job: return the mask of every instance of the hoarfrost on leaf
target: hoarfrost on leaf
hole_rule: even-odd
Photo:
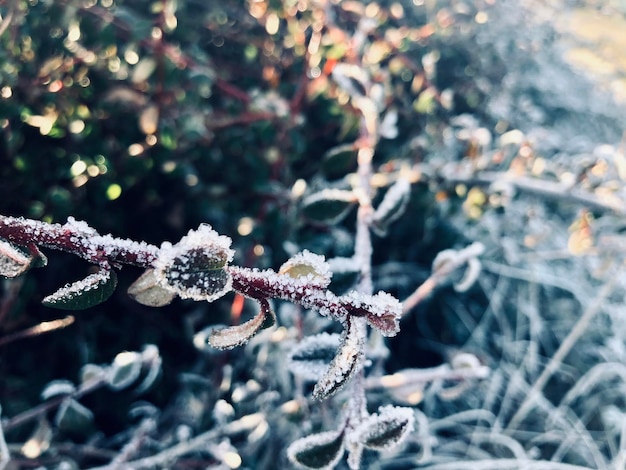
[[[290,445],[287,450],[287,454],[290,461],[299,468],[306,469],[329,470],[335,467],[343,455],[344,451],[344,435],[343,431],[330,431],[311,435],[297,440]]]
[[[47,384],[41,393],[41,399],[45,401],[57,396],[62,395],[69,395],[73,394],[76,390],[75,385],[71,381],[67,380],[53,380]]]
[[[86,277],[82,280],[67,285],[48,296],[44,298],[42,302],[45,306],[62,309],[75,310],[79,310],[89,308],[105,301],[111,296],[117,285],[117,277],[114,271],[107,266],[102,266],[99,271]]]
[[[161,373],[162,367],[162,359],[158,347],[152,344],[145,344],[141,352],[141,357],[143,365],[143,370],[145,374],[143,380],[135,387],[134,392],[136,395],[140,395],[149,389],[155,382]]]
[[[267,299],[259,300],[261,308],[258,314],[250,320],[240,325],[213,330],[209,337],[209,342],[211,346],[220,349],[230,349],[245,343],[253,337],[259,330],[272,326],[275,322],[275,315]]]
[[[68,398],[60,405],[55,418],[55,423],[59,430],[67,432],[84,433],[92,424],[94,416],[91,410],[90,410],[73,398]]]
[[[218,299],[231,290],[232,286],[232,279],[226,268],[227,264],[232,261],[235,252],[230,249],[231,241],[229,237],[220,235],[207,224],[203,224],[196,230],[192,230],[176,244],[164,243],[161,247],[158,257],[154,265],[156,278],[160,286],[174,292],[182,298],[211,301]]]
[[[409,201],[411,188],[410,182],[407,178],[400,177],[387,191],[381,202],[374,213],[372,219],[372,228],[377,235],[381,236],[385,236],[389,225],[403,215]]]
[[[303,279],[307,280],[309,285],[315,286],[321,288],[327,287],[330,283],[332,274],[329,265],[323,256],[312,253],[307,250],[305,250],[293,256],[280,267],[278,274],[285,275],[297,279]]]
[[[366,295],[353,291],[341,297],[344,301],[352,306],[354,315],[366,317],[368,324],[377,329],[385,336],[391,337],[396,335],[399,330],[399,320],[402,314],[402,305],[396,298],[389,294],[381,291],[372,296]]]
[[[29,256],[9,242],[4,240],[0,240],[0,276],[11,278],[17,277],[24,273],[30,266],[33,258]]]
[[[336,354],[340,343],[340,335],[336,334],[322,333],[304,338],[293,350],[290,355],[289,368],[293,374],[307,380],[318,381],[327,370],[332,360]]]
[[[414,421],[414,413],[411,408],[399,407],[388,405],[379,408],[379,412],[368,417],[362,423],[349,433],[347,439],[371,449],[381,451],[389,450],[395,447],[399,444],[413,431]]]
[[[329,224],[335,224],[341,221],[349,212],[352,206],[357,202],[357,198],[354,192],[345,190],[335,189],[325,189],[321,191],[310,195],[302,199],[302,212],[305,217],[314,221]]]
[[[340,339],[340,346],[330,365],[323,376],[316,384],[313,391],[314,398],[321,400],[328,398],[340,390],[355,373],[361,368],[362,364],[361,360],[364,355],[364,345],[362,341],[366,337],[365,326],[365,322],[358,318],[351,318],[346,321],[346,325]]]
[[[115,390],[120,390],[129,386],[137,380],[141,374],[142,364],[142,359],[140,354],[136,352],[125,351],[117,355],[113,361],[108,371],[107,377],[107,381],[110,387]]]

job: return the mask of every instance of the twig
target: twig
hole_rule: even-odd
[[[238,420],[203,433],[188,441],[182,442],[167,449],[155,455],[145,458],[127,462],[118,467],[109,465],[91,468],[90,470],[112,470],[116,468],[131,468],[135,470],[147,468],[168,468],[175,459],[191,452],[204,449],[208,443],[223,435],[230,435],[240,433],[255,428],[265,420],[263,413],[256,413],[245,416]]]
[[[29,337],[34,336],[64,328],[74,323],[75,317],[70,315],[64,318],[50,321],[42,322],[32,327],[0,337],[0,347],[17,340]]]

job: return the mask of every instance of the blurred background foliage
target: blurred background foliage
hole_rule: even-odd
[[[375,285],[404,299],[427,275],[436,252],[490,232],[476,227],[484,212],[502,213],[508,192],[495,199],[428,170],[423,164],[459,164],[463,168],[492,168],[558,179],[562,160],[549,165],[541,158],[568,141],[567,131],[537,144],[513,132],[535,122],[577,133],[576,123],[555,113],[536,117],[551,84],[536,80],[510,80],[511,61],[541,47],[549,33],[538,27],[532,30],[546,35],[506,35],[515,14],[518,28],[528,15],[507,1],[386,0],[379,2],[315,0],[152,1],[142,0],[3,0],[0,9],[0,213],[62,223],[70,216],[86,221],[100,232],[152,243],[177,239],[204,221],[233,239],[239,265],[276,268],[290,255],[303,248],[331,257],[352,254],[354,213],[338,224],[306,218],[300,209],[302,197],[322,188],[350,188],[355,169],[360,114],[351,103],[352,88],[373,82],[384,130],[375,157],[377,200],[401,172],[414,182],[406,215],[394,224],[387,237],[375,239]],[[36,406],[42,389],[51,379],[75,378],[84,363],[108,363],[120,350],[139,350],[146,342],[158,345],[164,360],[162,382],[144,397],[165,411],[168,421],[178,424],[185,400],[199,396],[197,382],[180,380],[180,373],[199,374],[216,387],[189,420],[195,428],[210,420],[211,406],[219,396],[225,363],[233,367],[233,381],[259,380],[258,364],[236,352],[214,354],[197,351],[192,342],[193,333],[212,323],[233,323],[240,313],[232,296],[208,306],[180,301],[156,311],[131,302],[123,291],[140,273],[128,268],[121,272],[118,292],[106,303],[77,315],[73,327],[0,346],[0,402],[7,417]],[[403,336],[392,342],[386,370],[437,365],[472,335],[466,324],[450,317],[461,302],[469,318],[478,318],[489,298],[482,290],[459,295],[451,289],[422,307],[431,313],[426,321],[419,312],[403,325]],[[5,284],[0,329],[5,335],[60,315],[39,305],[41,298],[63,283],[78,279],[88,267],[69,255],[50,253],[49,267],[29,273],[11,297],[12,284]],[[108,436],[127,428],[131,396],[102,390],[83,400],[95,414],[97,429]],[[606,117],[596,121],[600,139],[617,141],[622,128]],[[268,371],[260,374],[269,390],[283,387]],[[268,449],[250,452],[267,456],[288,444],[277,439]],[[509,138],[491,154],[492,134]],[[23,439],[31,429],[14,429],[11,438]],[[567,105],[545,103],[569,117]],[[526,66],[530,78],[539,76],[541,71]],[[570,223],[575,210],[561,214]],[[513,96],[506,104],[496,97]],[[490,26],[494,16],[503,22]]]

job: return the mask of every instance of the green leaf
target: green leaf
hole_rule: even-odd
[[[335,356],[340,343],[340,336],[336,334],[323,333],[306,337],[293,349],[290,355],[289,367],[292,373],[305,379],[317,381],[321,378]]]
[[[159,285],[177,294],[182,298],[190,298],[197,300],[213,301],[231,290],[232,280],[226,268],[227,264],[231,261],[234,253],[230,248],[231,240],[227,237],[218,235],[209,225],[203,224],[196,230],[192,230],[175,245],[167,244],[162,245],[155,267],[154,274]]]
[[[399,178],[387,191],[381,202],[374,213],[372,219],[372,228],[377,235],[382,236],[386,236],[389,225],[403,215],[406,209],[410,196],[411,187],[409,181],[404,178]]]
[[[117,277],[114,271],[110,269],[101,268],[98,272],[90,275],[84,279],[65,286],[54,293],[44,298],[42,302],[45,306],[62,309],[73,310],[80,310],[89,308],[103,302],[109,298],[115,290],[117,283]]]
[[[299,439],[291,444],[287,450],[287,454],[290,461],[299,467],[306,469],[331,469],[338,463],[344,452],[344,432],[330,431],[327,432],[315,434]]]
[[[345,144],[334,147],[324,154],[322,162],[322,171],[328,179],[335,179],[343,177],[356,168],[357,160],[357,151],[354,144],[350,143],[351,144]]]
[[[55,419],[55,423],[61,431],[70,432],[83,433],[90,428],[93,422],[93,413],[87,408],[71,397],[62,402],[57,412]]]
[[[356,196],[352,191],[333,189],[326,189],[320,192],[315,193],[303,199],[302,204],[302,212],[303,216],[312,221],[331,225],[339,222],[346,217],[350,210],[357,202]]]
[[[412,408],[397,407],[389,405],[380,408],[378,413],[370,416],[359,425],[351,434],[349,438],[359,443],[368,448],[379,451],[388,450],[396,446],[404,440],[409,433],[413,430],[414,418],[414,414]]]
[[[118,354],[113,361],[107,373],[107,381],[109,386],[115,390],[120,390],[126,388],[134,383],[140,377],[142,366],[142,359],[140,354],[136,352],[125,351]]]

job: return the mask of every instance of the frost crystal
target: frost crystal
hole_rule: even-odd
[[[182,298],[211,301],[215,300],[231,290],[232,280],[225,267],[233,259],[234,251],[230,249],[231,241],[229,237],[220,235],[207,224],[203,224],[196,230],[192,230],[175,245],[166,242],[162,244],[158,257],[154,265],[156,278],[159,285],[176,293]]]

